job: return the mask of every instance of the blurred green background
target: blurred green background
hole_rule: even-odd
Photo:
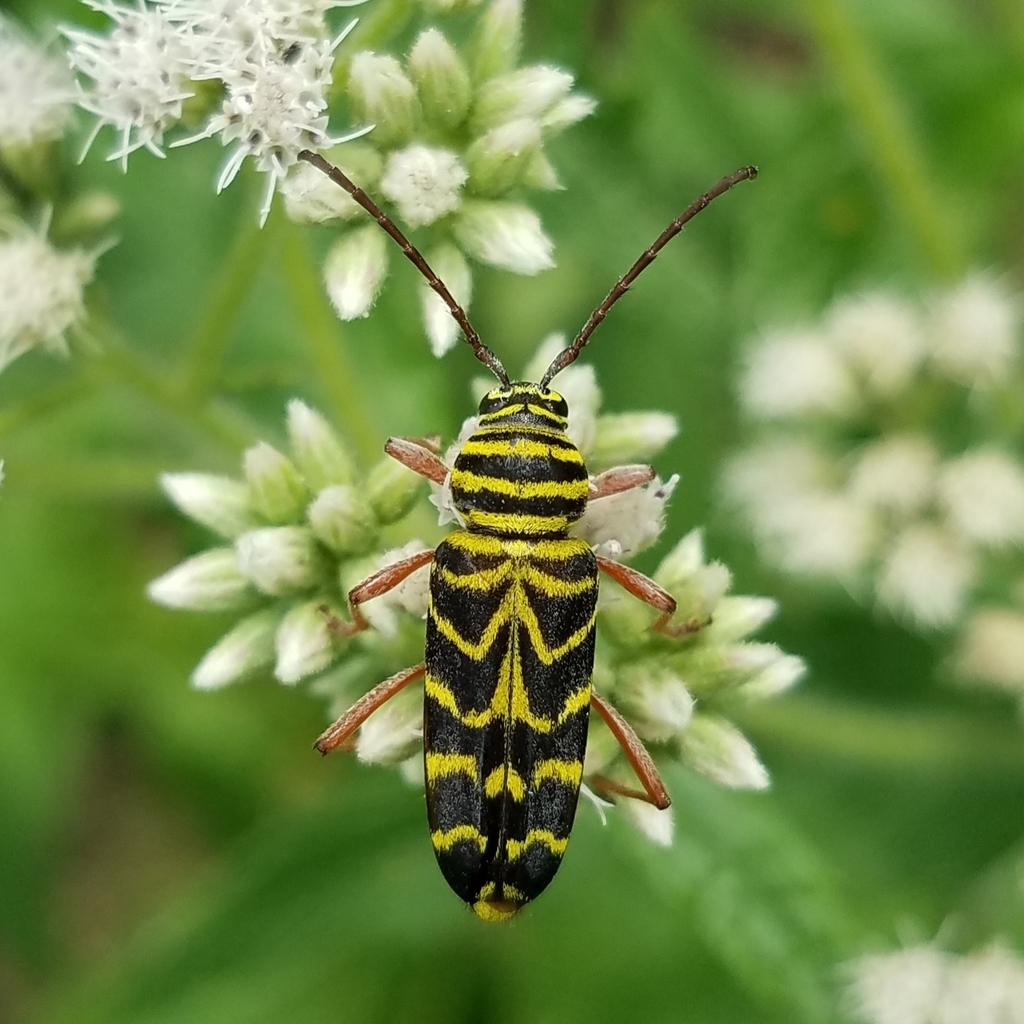
[[[763,173],[696,220],[616,309],[589,350],[611,411],[670,409],[683,427],[657,468],[683,474],[662,546],[639,560],[644,569],[692,525],[707,524],[709,554],[731,564],[738,591],[777,595],[784,607],[770,637],[810,662],[798,694],[758,708],[743,722],[774,777],[767,795],[733,794],[680,771],[671,775],[679,836],[672,850],[655,849],[619,819],[604,827],[585,809],[557,884],[511,926],[479,924],[446,888],[432,860],[420,795],[389,772],[310,752],[325,715],[319,703],[264,679],[211,695],[189,690],[188,672],[231,620],[173,613],[147,604],[143,585],[207,541],[171,509],[155,483],[161,470],[232,472],[251,437],[282,439],[284,401],[297,394],[333,418],[369,458],[388,434],[454,434],[471,408],[468,385],[478,368],[465,346],[438,363],[421,336],[411,269],[403,266],[370,319],[342,326],[318,287],[318,262],[329,237],[274,218],[261,234],[254,225],[261,184],[249,171],[220,198],[211,189],[223,153],[213,141],[157,160],[138,153],[126,178],[95,149],[68,185],[108,188],[124,202],[115,247],[101,259],[93,299],[121,334],[100,339],[106,355],[61,363],[34,353],[0,377],[0,450],[8,472],[0,506],[0,1020],[118,1024],[315,1021],[795,1023],[837,1021],[844,959],[936,935],[965,950],[999,933],[1024,946],[1024,910],[1016,874],[1024,860],[1024,731],[1009,700],[952,690],[935,679],[942,648],[841,600],[826,604],[765,572],[716,501],[716,473],[741,432],[730,388],[744,342],[758,327],[814,316],[838,293],[869,285],[924,290],[975,266],[1024,275],[1024,9],[1017,0],[535,0],[527,5],[527,59],[565,64],[601,103],[598,114],[561,138],[551,153],[568,190],[534,200],[557,247],[558,269],[534,279],[480,270],[473,321],[508,367],[518,369],[550,330],[575,331],[614,280],[679,210],[723,173],[753,161]],[[38,29],[87,15],[73,0],[23,0],[2,5]],[[176,374],[191,351],[210,354],[202,402],[182,400]]]

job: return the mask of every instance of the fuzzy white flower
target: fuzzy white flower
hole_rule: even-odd
[[[677,419],[672,415],[661,411],[603,415],[596,423],[595,437],[587,452],[597,464],[612,466],[627,463],[633,460],[648,461],[677,436],[679,429]]]
[[[856,405],[856,392],[853,380],[841,357],[816,334],[787,332],[770,335],[748,354],[746,371],[740,385],[740,400],[749,415],[764,419],[793,417],[809,414],[846,414]]]
[[[465,202],[455,222],[455,237],[468,253],[482,262],[525,275],[532,275],[553,267],[553,244],[544,232],[538,215],[528,207],[514,202],[473,200]]]
[[[248,488],[243,484],[229,478],[200,473],[162,474],[160,481],[163,490],[186,515],[224,537],[232,540],[247,530],[256,527],[258,523],[251,506]]]
[[[839,300],[833,307],[826,322],[825,330],[830,342],[843,352],[876,394],[885,396],[892,395],[908,384],[925,355],[925,340],[919,315],[911,304],[893,296],[874,293]]]
[[[375,125],[374,142],[399,144],[408,138],[419,116],[419,104],[415,87],[397,60],[391,56],[366,51],[357,54],[352,60],[349,71],[348,90],[355,117]]]
[[[671,671],[659,667],[642,664],[624,673],[617,692],[618,701],[622,709],[628,710],[638,734],[645,740],[666,742],[684,731],[690,723],[694,709],[694,699],[687,689],[684,681]]]
[[[695,714],[681,738],[682,759],[696,770],[724,786],[743,789],[766,789],[770,783],[767,771],[750,743],[737,728],[723,718],[705,714]]]
[[[727,466],[724,478],[724,489],[729,500],[748,511],[756,521],[769,512],[774,504],[824,489],[834,482],[834,468],[822,452],[808,441],[796,437],[763,442],[733,457]]]
[[[910,526],[898,536],[894,546],[885,559],[879,574],[877,591],[880,602],[894,612],[905,614],[922,626],[940,628],[952,624],[960,615],[976,574],[976,562],[970,550],[948,531],[929,525]]]
[[[929,504],[934,494],[938,467],[938,454],[932,444],[923,437],[894,435],[868,445],[860,450],[849,480],[851,492],[856,498],[876,508],[903,516],[908,516],[919,512]]]
[[[936,1024],[1024,1024],[1024,962],[1018,954],[999,944],[994,945],[960,959],[949,967]]]
[[[674,836],[674,817],[672,808],[659,809],[644,801],[627,798],[618,801],[614,806],[623,813],[627,821],[651,842],[658,846],[671,847]]]
[[[1016,361],[1020,326],[1019,302],[997,281],[979,274],[969,278],[954,291],[938,300],[933,316],[932,329],[934,340],[933,358],[941,370],[956,380],[968,385],[981,385],[1004,380]]]
[[[970,616],[961,635],[956,656],[957,673],[964,678],[1024,696],[1024,612],[1011,608],[986,607],[979,610]]]
[[[218,689],[236,681],[272,663],[274,658],[274,639],[280,616],[275,610],[262,610],[244,619],[217,642],[207,653],[193,671],[191,679],[196,689],[207,690]]]
[[[275,676],[281,683],[292,684],[327,667],[333,660],[335,655],[333,639],[328,627],[328,620],[323,610],[323,601],[314,600],[293,606],[284,616],[277,629],[274,641],[274,648],[276,653]]]
[[[167,607],[201,611],[230,611],[243,607],[252,600],[254,594],[248,579],[241,572],[238,558],[232,548],[219,548],[207,551],[188,559],[149,584],[146,591],[150,599]]]
[[[655,543],[664,527],[665,507],[680,478],[676,473],[665,482],[656,477],[648,484],[588,502],[584,516],[571,530],[572,536],[584,538],[599,555],[618,559],[627,559]]]
[[[425,226],[458,209],[461,202],[461,190],[469,175],[453,151],[416,144],[395,152],[389,157],[381,182],[381,192],[395,203],[403,220],[412,227]]]
[[[321,581],[323,574],[322,557],[312,532],[303,528],[283,526],[266,528],[247,532],[236,540],[237,564],[243,575],[265,594],[272,596],[282,596],[307,590]]]
[[[334,243],[324,264],[323,275],[329,298],[340,318],[347,321],[367,316],[385,280],[389,267],[388,240],[376,224],[370,224],[344,235]]]
[[[120,160],[125,170],[131,152],[143,147],[160,157],[164,133],[181,119],[184,100],[195,94],[189,82],[191,53],[181,25],[171,20],[162,9],[143,5],[127,6],[108,0],[84,0],[90,7],[107,15],[115,24],[109,33],[102,35],[68,27],[63,31],[71,44],[69,55],[73,68],[93,81],[81,89],[79,104],[97,116],[97,122],[86,149],[104,124],[110,124],[120,136],[120,141],[108,158]]]
[[[96,256],[77,249],[63,251],[55,249],[42,235],[26,229],[6,238],[0,238],[0,370],[33,347],[42,347],[58,353],[67,352],[65,334],[85,316],[84,289],[92,277]]]
[[[9,19],[0,14],[0,146],[17,146],[54,140],[60,137],[71,122],[74,96],[74,84],[66,62],[33,41]]]
[[[939,496],[951,527],[968,541],[995,546],[1024,542],[1024,469],[1013,457],[994,449],[983,449],[971,452],[948,464],[942,470],[938,484]]]
[[[889,954],[865,956],[849,965],[850,981],[847,994],[850,1005],[859,1018],[868,1024],[937,1024],[937,1010],[941,1002],[943,985],[952,957],[930,946],[920,946]]]

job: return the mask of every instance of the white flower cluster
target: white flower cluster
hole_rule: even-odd
[[[1024,1024],[1024,961],[1017,953],[1002,945],[995,944],[967,956],[957,956],[930,946],[911,947],[892,954],[866,956],[849,965],[848,1003],[856,1018],[866,1024]]]
[[[375,570],[425,548],[418,539],[381,553],[382,542],[423,493],[422,480],[388,458],[361,481],[341,441],[318,414],[296,399],[287,408],[291,458],[262,442],[246,452],[244,482],[200,474],[168,474],[163,488],[182,511],[229,542],[192,557],[149,585],[149,596],[168,607],[205,611],[239,611],[246,616],[205,655],[192,676],[196,687],[220,688],[255,671],[270,669],[283,684],[309,679],[312,691],[330,700],[332,716],[340,714],[378,682],[423,659],[428,569],[419,570],[393,590],[360,606],[372,627],[348,640],[330,634],[324,606],[345,618],[344,594]],[[729,787],[764,788],[769,776],[749,743],[726,716],[734,704],[771,696],[791,686],[803,672],[803,663],[771,645],[746,640],[776,612],[774,602],[761,598],[727,596],[731,574],[719,563],[705,564],[699,531],[687,536],[663,561],[655,577],[680,603],[676,621],[712,624],[682,640],[650,635],[651,609],[603,582],[595,687],[610,697],[654,748]],[[600,393],[591,367],[573,366],[561,375],[558,386],[573,410],[569,432],[599,465],[650,458],[676,433],[674,419],[660,412],[598,417]],[[595,500],[577,532],[600,551],[625,557],[655,542],[663,527],[663,510],[674,480]],[[422,780],[422,691],[412,686],[372,715],[360,729],[355,751],[365,761],[399,765],[410,781]],[[586,791],[604,814],[606,784],[637,789],[612,734],[594,721],[585,773],[594,785]],[[616,800],[629,820],[656,842],[671,842],[672,815],[624,795]],[[531,369],[544,370],[561,342],[555,337],[543,345]],[[440,487],[435,495],[442,525],[455,517]]]
[[[25,34],[9,19],[0,14],[0,148],[16,147],[55,140],[61,136],[71,121],[74,99],[74,84],[66,63],[60,56],[48,52]]]
[[[80,249],[58,250],[47,241],[44,233],[19,225],[6,237],[0,236],[0,371],[21,355],[37,346],[61,354],[67,352],[66,335],[84,316],[84,288],[92,278],[96,255]]]
[[[334,51],[356,22],[332,39],[324,16],[328,8],[351,5],[351,0],[151,0],[129,5],[110,0],[83,0],[88,6],[107,15],[113,23],[108,33],[98,34],[74,28],[65,28],[73,67],[91,81],[80,87],[80,105],[97,116],[89,144],[107,123],[118,133],[118,142],[110,155],[126,168],[130,153],[143,147],[162,157],[164,135],[182,120],[185,103],[199,92],[198,83],[211,79],[222,84],[223,97],[218,108],[210,112],[201,131],[177,145],[216,135],[232,150],[217,181],[218,192],[232,181],[246,158],[252,156],[258,169],[267,175],[267,190],[260,217],[265,221],[276,188],[303,149],[318,150],[345,140],[329,138],[327,110]]]
[[[348,69],[347,92],[355,116],[376,126],[366,143],[327,155],[358,185],[375,194],[403,226],[422,230],[425,257],[465,309],[472,300],[472,273],[468,259],[530,276],[553,266],[553,246],[534,211],[515,197],[524,188],[553,190],[561,187],[543,148],[551,138],[594,111],[593,100],[573,91],[573,76],[550,65],[516,67],[522,30],[522,0],[491,0],[479,13],[473,37],[461,53],[437,27],[427,27],[417,36],[404,63],[389,54],[365,51],[355,54]],[[395,252],[385,245],[376,226],[359,224],[365,217],[347,195],[315,169],[303,164],[291,173],[283,186],[291,216],[305,221],[354,220],[354,226],[337,240],[325,266],[325,280],[340,318],[348,320],[367,315],[382,287]],[[441,355],[456,342],[459,330],[441,300],[421,281],[421,301],[425,328],[435,353]],[[430,11],[443,14],[463,3],[429,3]]]
[[[950,628],[961,624],[976,590],[1024,550],[1024,467],[1011,438],[997,435],[1000,410],[1019,386],[1020,319],[1017,300],[993,279],[976,275],[925,306],[877,293],[839,300],[816,328],[767,335],[751,350],[740,386],[741,406],[758,427],[756,442],[732,459],[725,474],[726,495],[743,512],[765,557],[788,573],[833,578],[860,595],[873,592],[878,603],[922,628]],[[1011,637],[1002,612],[973,623],[961,668],[1001,684],[1024,688],[1024,671],[1008,671],[1007,647],[991,652],[998,665],[982,656],[979,638]],[[1024,611],[1016,629],[1024,644]]]

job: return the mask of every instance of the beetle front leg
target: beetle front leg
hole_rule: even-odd
[[[359,606],[366,601],[382,595],[396,587],[417,570],[430,563],[434,554],[433,549],[429,549],[382,568],[351,590],[348,595],[349,622],[328,612],[328,629],[334,634],[348,637],[369,628],[370,624],[363,614]]]
[[[591,480],[588,501],[593,501],[641,486],[650,482],[656,476],[653,468],[646,465],[637,464],[618,466],[606,471]]]
[[[675,599],[652,579],[626,565],[598,556],[598,567],[631,594],[661,613],[659,617],[651,626],[652,631],[659,632],[674,638],[681,638],[698,632],[710,624],[710,618],[702,619],[694,619],[683,623],[671,624],[670,620],[675,612],[677,605]]]
[[[435,483],[443,484],[450,470],[439,456],[440,447],[433,438],[389,438],[384,447],[386,453],[411,470]]]
[[[395,674],[372,689],[362,697],[318,738],[314,745],[319,752],[325,755],[342,745],[369,718],[371,714],[417,679],[423,676],[425,667],[423,663]]]

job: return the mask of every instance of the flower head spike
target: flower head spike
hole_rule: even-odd
[[[11,19],[0,14],[0,147],[6,148],[50,141],[59,138],[71,123],[74,98],[74,83],[66,63],[59,55],[49,53],[20,30]]]
[[[950,630],[969,623],[953,666],[960,674],[1004,688],[1010,679],[1000,654],[983,658],[978,638],[990,630],[1001,638],[1000,650],[1012,649],[1011,630],[1004,628],[1016,614],[1013,575],[1003,571],[1007,560],[1024,549],[1024,457],[1009,444],[984,442],[1019,386],[1014,375],[1021,349],[1020,301],[999,282],[978,274],[924,303],[872,292],[836,300],[820,325],[795,335],[776,335],[753,349],[739,392],[744,409],[759,425],[753,446],[734,457],[726,472],[725,492],[747,521],[766,559],[789,573],[836,579],[859,598],[872,599],[904,621],[919,628]],[[971,618],[975,593],[1004,594],[1006,618],[993,607]]]

